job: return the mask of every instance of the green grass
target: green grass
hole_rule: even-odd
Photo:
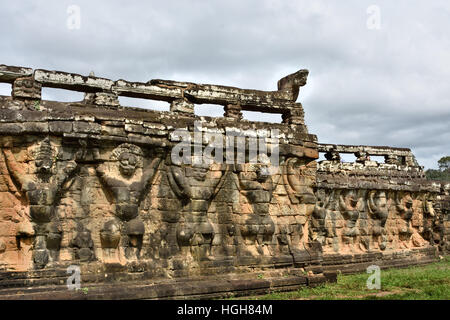
[[[314,288],[306,288],[291,292],[275,292],[261,296],[243,297],[240,299],[269,300],[295,300],[299,299],[328,300],[352,299],[363,300],[397,299],[404,300],[450,300],[450,257],[445,257],[443,260],[429,265],[412,267],[401,269],[391,269],[381,270],[381,290],[371,289],[366,288],[366,282],[370,274],[364,273],[348,275],[338,275],[337,283],[326,283]]]

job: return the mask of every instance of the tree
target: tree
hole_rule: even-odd
[[[439,170],[431,169],[429,169],[425,171],[426,178],[430,180],[445,181],[449,181],[450,183],[450,170],[443,171]]]
[[[429,169],[425,172],[425,176],[430,180],[446,181],[450,181],[450,156],[446,156],[438,160],[438,164],[439,168],[438,170],[433,169]]]
[[[446,157],[442,157],[439,161],[438,159],[438,165],[440,170],[442,171],[446,171],[450,170],[450,156],[444,156]]]
[[[433,180],[444,181],[450,181],[450,156],[445,156],[438,160],[438,164],[439,168],[438,170],[433,169],[429,169],[425,171],[425,172],[427,179]]]

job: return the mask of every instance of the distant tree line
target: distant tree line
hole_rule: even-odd
[[[450,156],[445,156],[438,160],[438,165],[439,169],[429,169],[425,171],[425,172],[427,179],[433,180],[444,181],[450,181]]]

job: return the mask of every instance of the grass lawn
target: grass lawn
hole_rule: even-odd
[[[331,300],[350,299],[365,300],[392,299],[409,300],[413,299],[428,300],[450,300],[450,257],[446,256],[440,261],[429,265],[412,267],[404,269],[391,269],[381,270],[381,290],[374,289],[370,290],[366,287],[366,282],[370,274],[364,273],[348,275],[338,275],[337,283],[327,283],[314,288],[306,288],[291,292],[275,292],[261,296],[243,297],[239,299],[266,300],[318,300],[322,299]]]

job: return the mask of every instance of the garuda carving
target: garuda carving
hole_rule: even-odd
[[[298,207],[299,215],[303,215],[305,217],[304,222],[313,214],[316,203],[316,198],[312,187],[315,182],[314,180],[315,176],[308,175],[309,171],[304,159],[297,157],[287,157],[284,163],[283,170],[282,172],[284,185],[292,204],[293,205]],[[303,229],[304,227],[304,223],[300,223],[293,226],[291,224],[292,232],[290,241],[290,245],[298,249],[300,246],[301,239],[304,233]],[[323,219],[320,223],[325,221]]]
[[[385,226],[388,216],[388,212],[389,208],[388,206],[386,192],[382,191],[377,191],[373,190],[368,193],[368,212],[372,215],[373,219],[372,235],[373,237],[374,243],[378,245],[379,249],[385,250],[387,245],[387,239]]]
[[[343,234],[347,239],[349,246],[352,251],[357,249],[357,239],[360,235],[360,231],[357,226],[357,222],[360,216],[360,212],[364,211],[364,204],[363,197],[359,196],[357,191],[353,190],[347,190],[341,192],[339,196],[339,207],[341,212],[343,216],[346,221],[346,227]]]
[[[71,183],[67,184],[74,173],[77,166],[74,155],[73,160],[60,160],[60,154],[52,145],[49,138],[45,137],[40,143],[34,151],[34,155],[29,168],[17,161],[11,150],[11,146],[5,146],[3,150],[5,157],[8,170],[21,193],[29,203],[30,217],[34,225],[35,233],[35,237],[33,247],[33,260],[35,268],[43,268],[50,262],[54,263],[58,261],[59,257],[59,252],[62,235],[62,229],[55,212],[56,206],[62,194],[63,190],[68,188]]]
[[[327,195],[327,191],[323,189],[319,189],[316,193],[317,200],[312,214],[311,226],[311,230],[310,235],[311,240],[317,240],[321,245],[325,245],[326,239],[336,237],[336,231],[332,226],[327,228],[326,223],[326,219],[331,216],[331,212],[335,207],[333,198],[333,191],[329,191],[332,193]]]
[[[249,201],[253,209],[253,213],[246,216],[240,224],[240,234],[245,242],[249,245],[255,245],[256,249],[259,254],[269,254],[267,245],[272,244],[272,239],[275,232],[275,225],[269,214],[269,206],[276,183],[272,177],[270,170],[270,165],[262,163],[256,164],[235,164],[235,171],[237,178],[237,185],[238,189]]]
[[[405,248],[411,248],[411,236],[413,235],[414,231],[411,225],[411,221],[414,212],[413,207],[413,200],[409,192],[402,194],[401,192],[397,192],[395,197],[396,207],[401,219],[399,222],[398,230],[400,245]]]
[[[187,255],[190,253],[192,257],[198,261],[211,259],[211,247],[214,236],[214,229],[212,224],[207,215],[208,209],[214,197],[220,189],[224,180],[224,165],[219,165],[214,172],[214,177],[208,175],[211,171],[213,165],[203,162],[195,162],[191,165],[173,164],[168,168],[167,175],[170,186],[174,193],[182,202],[182,210],[177,227],[177,242],[182,254]]]
[[[117,221],[108,221],[104,226],[101,232],[101,239],[105,254],[106,259],[116,259],[116,249],[119,241],[118,238],[122,235],[126,258],[132,260],[139,259],[140,252],[142,245],[142,240],[145,229],[143,222],[139,217],[139,207],[141,202],[145,196],[145,191],[155,176],[156,171],[163,157],[163,149],[152,150],[150,157],[152,160],[144,166],[144,154],[140,147],[132,144],[125,143],[120,145],[112,151],[109,164],[105,163],[97,166],[96,170],[101,181],[110,193],[113,199],[115,207],[115,214]],[[123,224],[123,228],[119,227]]]

